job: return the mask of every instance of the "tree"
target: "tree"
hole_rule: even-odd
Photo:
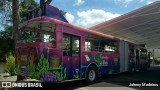
[[[18,41],[19,33],[18,29],[19,23],[19,0],[12,0],[12,12],[13,26],[13,33],[14,43],[16,43],[17,39]],[[15,45],[16,44],[14,44],[14,45]]]
[[[20,22],[23,22],[23,19],[22,19],[25,14],[34,9],[38,7],[40,5],[34,1],[36,0],[20,0],[22,2],[18,2],[20,1],[18,0],[0,0],[0,20],[4,22],[1,22],[0,24],[2,25],[3,23],[4,31],[1,31],[0,29],[0,42],[4,43],[2,44],[0,44],[0,56],[1,54],[0,58],[5,55],[9,52],[13,52],[14,54],[13,50],[14,51],[15,44],[19,36],[19,34],[18,27]],[[41,5],[46,3],[50,4],[52,0],[40,0],[41,4]],[[63,15],[67,12],[65,12],[61,10],[61,11],[63,14]],[[14,38],[10,37],[13,36]],[[3,56],[2,54],[3,52]]]
[[[40,6],[42,6],[45,2],[45,0],[40,0]]]
[[[40,0],[40,6],[41,6],[46,3],[49,4],[53,1],[51,0],[46,0],[48,1],[44,0]]]
[[[0,42],[3,44],[0,44],[0,59],[4,60],[7,54],[8,55],[11,51],[13,53],[14,46],[14,42],[11,36],[13,34],[9,31],[13,28],[12,27],[9,27],[5,30],[7,31],[1,31],[0,34]]]
[[[5,56],[10,52],[12,52],[13,55],[14,52],[14,41],[12,37],[13,33],[12,33],[14,29],[13,28],[13,22],[12,24],[13,19],[11,18],[13,18],[12,11],[12,0],[10,0],[10,3],[9,0],[3,0],[3,2],[2,4],[2,0],[0,0],[0,20],[5,22],[1,23],[0,22],[1,26],[2,26],[4,27],[4,31],[1,31],[0,29],[0,42],[4,44],[0,44],[0,59],[5,59]],[[38,3],[35,2],[35,0],[22,0],[19,5],[19,1],[18,3],[18,8],[19,8],[18,12],[20,13],[20,17],[17,17],[21,19],[19,21],[23,22],[22,21],[22,19],[23,21],[22,16],[29,11],[34,9],[35,8],[39,6]],[[1,16],[5,16],[7,17],[2,17],[1,19]],[[6,6],[7,4],[7,8]],[[15,18],[14,20],[16,20]],[[18,29],[17,30],[18,32]]]
[[[65,10],[60,10],[61,14],[65,16],[67,12],[63,11]]]
[[[24,20],[24,16],[30,11],[38,7],[40,5],[36,2],[34,1],[36,0],[23,0],[20,4],[19,6],[20,10],[20,22],[23,22]]]

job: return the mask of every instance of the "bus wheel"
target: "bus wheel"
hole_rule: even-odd
[[[98,71],[96,68],[97,67],[91,66],[89,67],[88,68],[86,74],[86,81],[90,83],[93,83],[97,81]]]

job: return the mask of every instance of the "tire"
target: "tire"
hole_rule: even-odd
[[[93,83],[97,81],[98,73],[98,72],[97,68],[93,66],[89,66],[86,73],[86,81],[89,83]]]

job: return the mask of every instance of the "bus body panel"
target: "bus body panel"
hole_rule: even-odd
[[[120,40],[120,72],[124,72],[128,71],[129,64],[128,53],[128,43],[126,41],[122,40]]]
[[[82,67],[89,67],[90,63],[94,63],[96,64],[99,71],[99,76],[107,75],[108,74],[112,74],[118,72],[119,72],[119,59],[118,55],[119,57],[118,53],[116,54],[106,53],[100,52],[96,52],[92,51],[90,52],[83,52],[82,55]]]

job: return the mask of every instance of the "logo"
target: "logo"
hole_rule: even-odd
[[[11,85],[12,87],[11,82],[2,82],[2,87],[11,87]]]
[[[42,87],[41,83],[30,83],[28,82],[29,83],[24,82],[26,83],[22,83],[8,82],[2,82],[2,87],[9,87],[7,88],[12,87]]]

